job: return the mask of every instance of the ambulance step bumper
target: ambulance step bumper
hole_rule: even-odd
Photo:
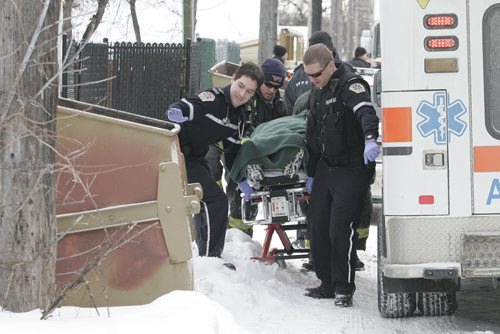
[[[500,233],[492,232],[477,232],[473,233],[463,233],[461,238],[462,252],[461,258],[463,275],[466,277],[500,277]]]
[[[385,277],[407,279],[414,278],[437,279],[453,279],[461,276],[461,263],[433,263],[413,264],[409,265],[405,264],[389,264],[384,266],[382,270]]]

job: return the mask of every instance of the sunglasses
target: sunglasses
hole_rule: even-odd
[[[269,82],[267,81],[263,83],[269,88],[273,88],[277,90],[282,87],[280,86],[282,85],[277,85]]]
[[[309,73],[305,72],[305,74],[309,77],[316,78],[320,76],[326,68],[330,62],[328,62],[320,71],[313,73]]]

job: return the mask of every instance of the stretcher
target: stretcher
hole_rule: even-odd
[[[277,262],[284,265],[284,259],[309,258],[309,249],[295,249],[285,231],[306,229],[306,217],[305,210],[308,204],[309,194],[305,187],[307,176],[304,170],[308,160],[308,153],[305,141],[305,114],[284,117],[261,124],[255,129],[249,139],[243,143],[239,150],[229,176],[237,183],[244,179],[256,190],[252,193],[250,201],[246,201],[242,198],[241,204],[242,222],[247,225],[267,225],[262,254],[254,259],[266,262]],[[260,214],[253,220],[247,217],[247,212],[256,212],[248,206],[260,206]],[[283,247],[281,249],[271,248],[272,239],[274,235],[278,236]]]
[[[285,265],[284,260],[304,258],[308,258],[310,250],[303,248],[295,248],[289,238],[286,232],[289,231],[306,229],[307,225],[305,209],[308,204],[309,194],[305,186],[307,175],[302,171],[291,177],[284,175],[278,170],[266,170],[261,184],[261,188],[253,193],[249,202],[242,198],[241,203],[242,220],[245,225],[267,225],[261,254],[257,257],[252,257],[253,260],[257,260],[268,263],[277,263],[281,266]],[[248,220],[246,214],[249,206],[260,205],[261,212],[255,220]],[[271,248],[271,246],[274,235],[278,236],[283,248]]]

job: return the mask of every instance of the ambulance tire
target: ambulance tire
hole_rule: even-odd
[[[382,217],[378,225],[378,259],[377,263],[378,275],[378,309],[383,318],[394,318],[409,317],[413,315],[416,309],[416,293],[384,293],[384,278],[381,266],[381,260],[383,252],[382,253],[384,239],[382,235],[384,230],[383,225],[384,218]]]
[[[457,309],[456,292],[455,291],[451,292],[438,292],[418,293],[418,308],[422,315],[427,316],[439,316],[450,315],[454,313]]]
[[[385,293],[383,290],[383,278],[380,269],[379,271],[378,294],[378,306],[380,314],[385,318],[396,318],[409,317],[413,315],[416,309],[416,293]]]

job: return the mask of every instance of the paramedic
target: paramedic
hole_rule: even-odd
[[[207,256],[220,257],[224,247],[225,234],[227,229],[228,203],[226,195],[213,179],[205,156],[210,145],[223,140],[238,144],[245,132],[246,114],[249,100],[264,81],[262,71],[256,64],[250,62],[244,64],[235,72],[230,85],[223,88],[214,88],[204,91],[193,97],[182,99],[169,107],[165,114],[167,120],[180,124],[179,142],[185,158],[188,182],[193,183],[200,183],[203,188],[203,198],[200,213],[195,215],[196,239],[200,256]],[[226,163],[230,166],[232,162],[227,159]]]
[[[378,119],[371,103],[368,84],[358,75],[347,70],[342,63],[337,69],[331,50],[321,44],[308,48],[303,59],[305,72],[313,83],[309,105],[310,110],[307,121],[306,136],[310,152],[310,161],[307,169],[308,183],[312,185],[308,220],[311,225],[312,239],[311,245],[316,274],[322,283],[319,287],[310,289],[305,295],[316,298],[335,298],[334,303],[337,306],[351,307],[355,288],[354,280],[355,276],[357,227],[359,222],[362,204],[369,185],[370,172],[367,164],[373,164],[380,151],[376,141],[378,134]]]
[[[272,58],[268,58],[262,63],[261,68],[264,75],[264,82],[256,92],[249,102],[250,108],[250,112],[246,128],[247,130],[245,136],[248,137],[258,125],[287,115],[287,110],[284,102],[280,95],[279,88],[281,88],[285,80],[286,70],[284,66],[279,60]],[[228,178],[226,190],[229,200],[230,215],[229,220],[229,227],[241,229],[252,237],[253,232],[251,226],[243,224],[241,209],[241,193],[236,184],[232,179]],[[246,206],[250,210],[246,212],[247,220],[254,220],[257,213],[257,206]],[[253,191],[245,181],[241,186],[246,193],[248,198],[250,193]]]

